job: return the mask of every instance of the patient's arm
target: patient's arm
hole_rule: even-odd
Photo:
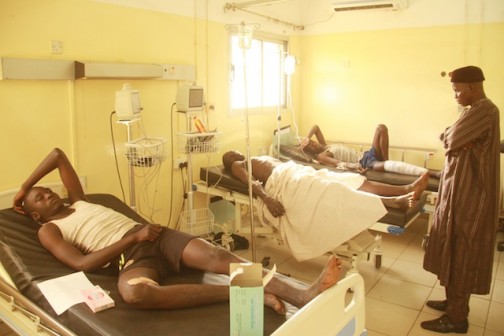
[[[330,165],[337,167],[341,162],[333,157],[331,152],[326,151],[324,151],[315,156],[316,160],[322,163]]]
[[[327,144],[325,140],[324,136],[319,126],[318,125],[314,125],[311,129],[307,136],[308,140],[309,139],[314,135],[319,143],[324,146],[328,145]]]
[[[263,186],[263,183],[257,180],[252,176],[252,191],[253,195],[260,198],[266,205],[271,214],[275,217],[281,216],[286,212],[281,202],[271,197],[265,190]],[[232,164],[231,169],[232,175],[244,183],[248,184],[249,180],[249,176],[247,171],[245,167],[245,162],[237,161]]]
[[[367,169],[363,168],[359,163],[355,163],[345,162],[334,159],[334,158],[330,152],[325,151],[320,153],[316,156],[316,160],[321,163],[337,167],[339,169],[341,169],[351,171],[360,174],[365,174],[367,171]]]
[[[38,237],[42,245],[56,257],[60,261],[66,265],[76,270],[83,271],[92,271],[100,268],[119,256],[123,251],[138,242],[148,240],[153,241],[158,237],[161,230],[161,225],[146,224],[143,228],[132,234],[124,237],[115,243],[97,251],[87,254],[82,253],[79,249],[63,239],[61,232],[55,224],[51,223],[45,223],[38,231]]]
[[[338,168],[341,164],[343,168],[344,169],[357,173],[361,174],[365,174],[367,172],[367,168],[363,168],[360,164],[361,163],[355,163],[343,162],[338,166]]]
[[[265,191],[263,186],[261,182],[257,181],[253,181],[252,186],[253,194],[260,198],[266,205],[271,214],[275,217],[281,216],[286,212],[281,202],[273,198]]]
[[[58,148],[54,148],[32,173],[23,184],[21,188],[15,197],[13,202],[14,209],[19,212],[23,213],[21,205],[27,191],[34,186],[45,176],[54,170],[58,168],[61,180],[68,191],[69,199],[73,203],[79,200],[85,199],[85,195],[76,172],[63,151]]]
[[[310,142],[311,137],[315,134],[318,143],[323,146],[326,146],[327,144],[320,128],[318,125],[314,125],[310,130],[307,135],[301,142],[299,147],[300,149],[304,149]]]

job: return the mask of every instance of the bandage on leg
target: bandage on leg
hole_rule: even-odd
[[[384,162],[384,170],[387,172],[392,172],[402,174],[419,176],[428,171],[428,169],[407,163],[399,161],[394,161],[388,160]]]
[[[138,278],[134,278],[130,279],[127,281],[128,285],[136,285],[141,283],[154,285],[155,286],[159,286],[159,284],[155,281],[149,278],[145,277],[136,277]]]

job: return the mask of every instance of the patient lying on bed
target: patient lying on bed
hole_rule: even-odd
[[[165,309],[190,307],[225,301],[229,300],[229,290],[228,286],[183,284],[164,286],[158,284],[161,277],[167,275],[169,271],[178,272],[183,267],[229,275],[229,264],[247,262],[224,248],[215,246],[202,239],[158,225],[137,223],[113,210],[87,201],[76,172],[62,151],[56,148],[48,155],[27,179],[14,199],[14,209],[29,216],[41,225],[37,233],[40,243],[53,254],[58,260],[74,269],[88,272],[112,265],[119,268],[118,290],[125,301],[139,308],[152,309]],[[285,307],[280,298],[300,308],[317,295],[335,284],[339,279],[341,263],[336,257],[331,257],[319,278],[308,288],[296,287],[275,276],[265,288],[265,304],[271,307],[281,314],[285,314]],[[70,205],[65,204],[51,189],[34,186],[40,179],[55,169],[59,171],[61,179],[68,192]]]
[[[376,222],[387,213],[386,207],[407,209],[415,203],[427,186],[429,174],[425,173],[411,184],[401,186],[384,184],[367,180],[364,176],[351,172],[337,173],[324,169],[316,170],[311,167],[298,164],[291,161],[285,163],[270,156],[251,157],[252,185],[252,192],[258,199],[258,210],[261,221],[278,229],[294,255],[300,261],[324,254],[350,239]],[[231,151],[223,154],[223,164],[232,175],[243,182],[248,183],[247,159],[238,151]]]
[[[378,171],[392,172],[401,174],[414,175],[419,176],[429,171],[428,169],[400,161],[389,160],[389,137],[386,125],[379,124],[376,129],[370,151],[360,152],[341,143],[327,144],[319,125],[314,125],[300,145],[300,149],[314,156],[316,160],[322,163],[353,171],[363,172],[367,169],[372,169]],[[431,176],[439,178],[439,171],[430,171]],[[310,139],[315,135],[316,141]]]

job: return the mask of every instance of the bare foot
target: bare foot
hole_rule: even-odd
[[[284,303],[278,297],[273,294],[269,293],[265,293],[264,298],[264,303],[265,305],[270,307],[275,310],[278,314],[285,315],[286,313],[286,309]]]
[[[391,208],[404,209],[408,209],[412,207],[416,204],[416,196],[414,191],[411,192],[407,194],[395,197],[392,197],[382,198],[382,201],[385,206]]]
[[[341,260],[335,256],[331,255],[324,269],[318,278],[304,293],[303,305],[309,302],[319,294],[336,284],[339,281],[341,269]]]
[[[415,194],[415,199],[420,199],[421,196],[424,190],[427,188],[429,180],[429,172],[425,172],[414,182],[411,185],[411,189]]]

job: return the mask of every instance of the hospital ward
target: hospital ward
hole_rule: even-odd
[[[280,336],[426,336],[442,334],[504,336],[504,137],[501,133],[500,110],[504,109],[504,0],[0,0],[0,127],[2,167],[0,177],[0,336],[135,336],[139,335]]]

